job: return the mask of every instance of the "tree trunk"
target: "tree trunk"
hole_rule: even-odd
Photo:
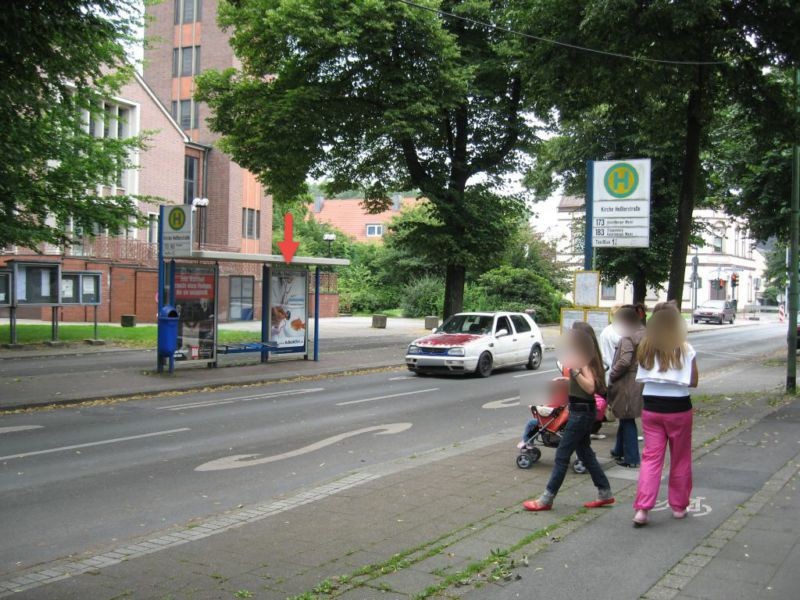
[[[639,271],[633,278],[633,304],[644,303],[646,296],[646,278],[643,272]]]
[[[696,85],[690,92],[687,104],[685,150],[679,199],[677,231],[674,241],[670,267],[668,299],[675,301],[680,310],[682,300],[689,240],[692,226],[695,201],[696,187],[700,165],[700,144],[703,128],[703,98],[704,84],[703,67],[698,67],[698,75]]]
[[[463,307],[464,293],[466,270],[465,266],[452,265],[448,265],[446,272],[444,306],[444,318],[446,319],[452,315],[462,311]]]

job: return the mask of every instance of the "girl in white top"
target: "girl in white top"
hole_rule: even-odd
[[[691,450],[692,428],[692,407],[689,389],[698,386],[698,373],[695,350],[686,340],[687,330],[685,321],[673,303],[657,306],[647,324],[645,336],[638,348],[639,365],[636,380],[644,383],[642,421],[645,439],[645,445],[642,456],[637,494],[634,504],[635,511],[634,524],[640,526],[647,524],[649,512],[656,504],[667,446],[670,450],[670,464],[668,501],[675,518],[685,518],[692,486],[692,459]]]

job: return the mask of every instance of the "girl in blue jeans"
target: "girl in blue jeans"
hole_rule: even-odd
[[[555,455],[555,462],[550,479],[544,492],[537,499],[524,502],[523,507],[529,511],[542,511],[551,510],[554,499],[560,488],[568,470],[572,454],[576,453],[590,474],[593,482],[598,490],[597,499],[583,504],[588,508],[595,508],[615,503],[609,483],[590,445],[592,428],[596,420],[596,408],[594,393],[605,394],[605,373],[602,361],[595,344],[587,332],[579,329],[572,329],[567,334],[567,357],[563,363],[569,368],[569,418]]]

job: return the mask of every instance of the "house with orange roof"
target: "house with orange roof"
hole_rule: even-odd
[[[388,229],[389,222],[403,210],[416,206],[421,200],[414,196],[407,196],[397,193],[392,195],[392,207],[382,212],[370,215],[364,207],[362,198],[325,198],[321,195],[316,195],[313,204],[309,207],[311,216],[320,223],[326,223],[345,233],[359,242],[381,242]]]

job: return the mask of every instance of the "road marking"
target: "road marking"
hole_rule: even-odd
[[[693,517],[701,517],[711,513],[713,509],[710,505],[704,503],[705,497],[699,496],[697,497],[690,498],[690,503],[686,510]],[[656,503],[652,510],[653,512],[666,510],[670,508],[667,500],[663,500]]]
[[[341,402],[336,404],[336,406],[344,406],[357,404],[380,400],[425,393],[427,393],[440,390],[438,388],[428,388],[430,389],[417,390],[381,396],[357,400]]]
[[[190,402],[181,404],[158,407],[155,410],[163,410],[176,411],[229,404],[236,402],[247,402],[257,400],[281,397],[314,393],[319,392],[324,390],[324,388],[311,388],[307,389],[287,390],[283,391],[229,398],[223,398],[201,401]]]
[[[195,468],[195,471],[211,471],[226,470],[261,465],[299,456],[327,447],[349,438],[368,433],[372,433],[376,435],[389,435],[401,433],[412,427],[412,423],[405,422],[380,425],[364,428],[340,434],[324,439],[299,449],[276,455],[259,458],[258,454],[235,455],[214,460],[205,463]]]
[[[742,358],[753,358],[753,354],[746,354],[725,352],[704,350],[702,349],[696,349],[696,352],[702,354],[706,354],[714,356],[719,356],[725,358],[729,357]]]
[[[515,396],[507,398],[488,402],[482,405],[482,408],[491,410],[511,407],[520,406],[520,396]]]
[[[24,431],[33,430],[43,428],[43,426],[39,425],[22,425],[19,426],[0,427],[0,434],[10,433]]]
[[[400,377],[395,377],[389,378],[389,381],[399,381],[403,380],[416,379],[415,377],[411,376],[398,376]]]
[[[53,453],[76,449],[116,443],[165,435],[187,431],[191,428],[181,428],[149,433],[98,441],[55,448],[50,449],[17,454],[0,457],[0,461],[4,461],[33,456]]]
[[[549,373],[558,372],[558,369],[549,369],[551,370],[537,371],[519,374],[512,377],[516,378],[520,378],[532,376],[541,375]]]

